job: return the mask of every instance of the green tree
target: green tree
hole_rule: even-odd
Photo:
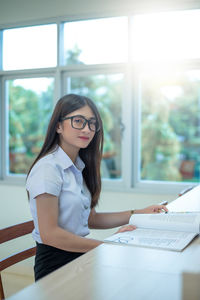
[[[182,161],[193,161],[198,169],[200,164],[200,110],[200,86],[198,81],[190,80],[187,75],[181,75],[177,77],[173,76],[148,79],[144,84],[142,99],[142,179],[165,180],[173,180],[177,181],[184,180],[180,167]],[[169,89],[178,88],[180,92],[172,97],[163,91],[166,87]],[[196,180],[194,177],[192,180]]]
[[[40,149],[43,142],[47,126],[52,109],[52,93],[53,85],[49,86],[48,90],[40,95],[31,90],[27,90],[21,86],[15,86],[13,81],[9,81],[9,85],[8,89],[9,93],[9,142],[10,164],[10,173],[26,173],[34,158]]]
[[[154,81],[149,80],[146,84],[142,96],[142,158],[141,175],[142,179],[155,180],[163,180],[176,181],[181,179],[181,177],[178,169],[180,145],[177,137],[172,127],[169,122],[170,109],[169,102],[166,98],[160,95],[160,86]]]

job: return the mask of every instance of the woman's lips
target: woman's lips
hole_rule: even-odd
[[[81,136],[79,136],[79,138],[86,141],[89,140],[89,137]]]

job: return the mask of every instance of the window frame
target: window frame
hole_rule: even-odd
[[[140,173],[140,163],[141,135],[141,101],[142,101],[140,93],[141,91],[141,82],[140,78],[142,73],[147,69],[151,69],[153,65],[152,63],[147,64],[145,68],[140,64],[135,63],[135,68],[133,67],[135,74],[134,78],[137,80],[135,96],[137,100],[134,106],[137,112],[135,116],[136,120],[135,121],[134,136],[139,136],[134,141],[134,149],[135,147],[134,156],[134,160],[136,167],[135,172],[134,190],[139,193],[143,191],[144,193],[171,194],[179,194],[180,191],[192,186],[195,186],[199,183],[193,182],[185,182],[163,181],[141,180],[139,175]],[[181,68],[181,71],[186,72],[192,70],[200,70],[200,59],[193,59],[191,60],[187,60],[176,62],[172,61],[164,62],[158,67],[163,66],[163,68],[167,68],[171,69],[176,68]]]
[[[6,81],[10,80],[34,78],[43,78],[41,77],[48,78],[46,77],[54,78],[54,82],[56,81],[54,72],[47,70],[49,71],[44,72],[44,69],[41,69],[41,74],[37,68],[37,70],[33,69],[30,73],[27,69],[27,71],[17,72],[13,71],[9,71],[9,74],[6,75],[1,78],[2,82],[2,99],[4,99],[4,101],[2,101],[2,108],[1,113],[2,125],[1,136],[2,146],[0,147],[1,159],[0,163],[1,165],[0,175],[1,174],[0,184],[2,183],[11,184],[15,184],[20,185],[25,183],[25,181],[26,175],[22,174],[11,174],[7,175],[7,167],[6,165],[9,158],[8,159],[7,147],[9,146],[8,143],[7,133],[9,129],[8,126],[8,117],[7,108],[8,102],[6,88]],[[55,103],[55,90],[54,88],[53,103],[54,105]]]
[[[49,76],[54,78],[55,82],[54,97],[54,105],[60,97],[64,94],[65,88],[65,78],[70,76],[80,76],[83,74],[93,74],[116,72],[120,70],[124,73],[125,79],[124,93],[122,101],[122,104],[125,98],[128,106],[122,105],[122,118],[126,129],[124,132],[124,140],[122,143],[122,179],[102,179],[103,190],[126,192],[162,194],[178,194],[183,189],[191,186],[191,183],[154,181],[140,181],[139,175],[140,171],[140,130],[141,126],[140,105],[140,96],[139,87],[140,83],[138,71],[141,67],[139,64],[131,61],[131,23],[135,13],[125,15],[128,19],[128,61],[124,63],[120,63],[91,65],[64,65],[63,45],[64,41],[64,23],[75,21],[115,17],[119,17],[123,15],[89,16],[82,17],[82,16],[63,18],[55,18],[41,21],[36,21],[5,26],[0,29],[0,50],[2,50],[3,33],[3,29],[15,28],[38,25],[44,25],[56,23],[57,27],[57,63],[56,67],[50,68],[2,71],[2,51],[0,51],[0,104],[0,139],[1,143],[0,150],[0,185],[7,184],[24,185],[26,175],[13,175],[6,176],[6,125],[6,104],[5,81],[9,79],[43,77]],[[196,66],[196,60],[184,62],[186,66]],[[130,149],[127,154],[127,144],[129,144]],[[200,68],[200,58],[198,64]]]

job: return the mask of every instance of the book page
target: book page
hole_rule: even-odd
[[[150,247],[156,248],[167,249],[176,251],[180,251],[184,249],[193,239],[197,234],[193,233],[184,232],[168,231],[149,229],[140,229],[142,228],[131,231],[129,231],[121,233],[114,234],[114,235],[104,240],[116,243],[118,243],[132,245]]]
[[[198,233],[200,232],[200,213],[161,213],[159,214],[133,214],[131,218],[130,219],[129,223],[134,225],[138,228],[146,228],[167,230],[180,231]]]

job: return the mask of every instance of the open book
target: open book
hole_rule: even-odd
[[[119,233],[115,234],[110,237],[104,240],[107,241],[132,245],[143,246],[166,249],[177,251],[183,250],[200,232],[200,213],[191,212],[189,213],[171,213],[149,214],[134,214],[130,219],[129,224],[135,225],[137,228],[136,230]]]

